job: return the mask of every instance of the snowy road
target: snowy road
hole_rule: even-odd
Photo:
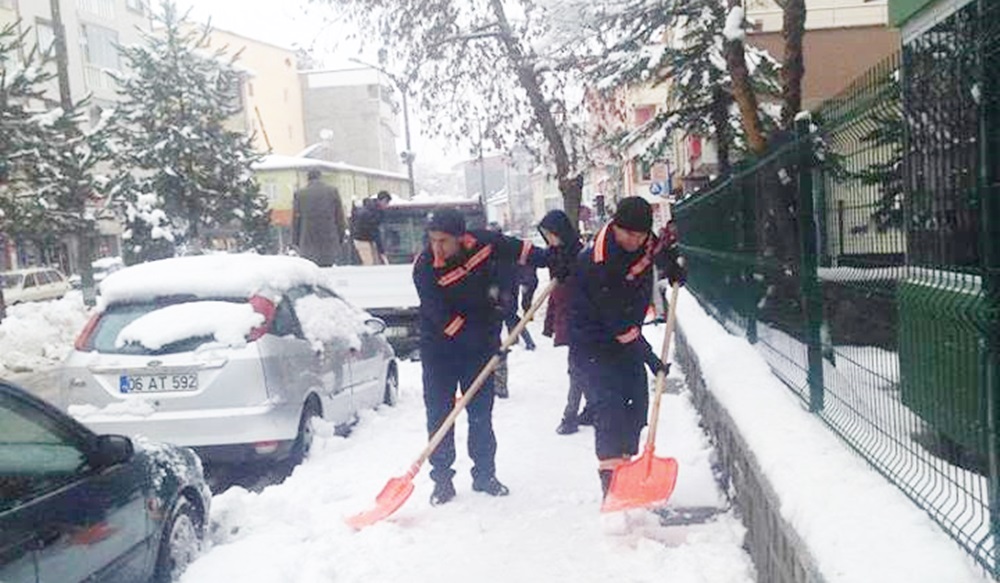
[[[344,526],[343,517],[367,509],[388,478],[402,473],[426,442],[418,363],[402,363],[400,406],[367,413],[349,438],[336,437],[325,427],[308,460],[283,483],[255,493],[236,487],[215,497],[211,521],[211,548],[185,573],[182,583],[230,581],[256,582],[403,581],[596,581],[749,582],[755,579],[749,556],[741,549],[744,527],[728,512],[705,525],[662,528],[653,515],[640,511],[614,521],[598,513],[600,491],[592,452],[593,436],[589,427],[570,437],[555,434],[567,387],[565,349],[554,349],[544,337],[534,354],[518,349],[511,355],[510,381],[511,399],[496,401],[495,421],[498,438],[498,477],[512,489],[511,497],[496,499],[471,491],[470,464],[465,451],[466,419],[460,416],[458,428],[457,499],[444,507],[429,506],[431,484],[425,467],[407,504],[389,520],[357,533]],[[677,457],[681,469],[673,505],[722,506],[722,498],[711,476],[711,451],[686,392],[665,396],[657,453]],[[657,346],[659,331],[652,329],[650,340]],[[673,386],[680,383],[680,371],[673,371]]]

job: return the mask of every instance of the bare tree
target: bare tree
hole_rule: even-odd
[[[560,190],[566,212],[575,222],[582,197],[584,146],[578,116],[583,91],[577,92],[571,68],[560,66],[552,52],[550,6],[527,0],[323,0],[348,15],[369,38],[374,31],[378,42],[408,81],[407,85],[420,100],[426,124],[433,133],[462,142],[482,128],[484,138],[503,151],[525,145],[553,169]]]

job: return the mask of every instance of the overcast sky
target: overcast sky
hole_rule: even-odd
[[[375,62],[375,56],[362,54],[359,44],[348,39],[351,31],[328,7],[311,4],[306,0],[178,0],[178,6],[191,8],[190,18],[199,21],[210,19],[214,27],[289,48],[311,47],[328,63],[343,62],[352,57],[360,57]],[[421,134],[417,112],[410,112],[413,147],[419,161],[443,170],[460,161],[465,156],[456,149],[439,140],[435,140]],[[398,151],[406,148],[401,136],[397,144]]]

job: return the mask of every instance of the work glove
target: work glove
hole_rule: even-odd
[[[687,275],[686,259],[682,256],[678,256],[675,261],[671,262],[666,269],[666,275],[668,280],[671,285],[676,284],[682,286],[686,283]]]
[[[669,374],[670,368],[670,363],[665,363],[657,356],[650,351],[645,359],[645,363],[651,374],[655,376],[662,371],[665,376]]]

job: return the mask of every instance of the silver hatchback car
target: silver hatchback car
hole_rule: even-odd
[[[113,273],[101,284],[101,305],[80,335],[62,371],[70,414],[97,432],[135,435],[194,448],[205,461],[219,463],[288,458],[301,459],[308,451],[312,437],[311,419],[318,416],[339,426],[350,424],[361,409],[394,404],[398,397],[398,375],[394,352],[384,337],[385,323],[350,305],[326,285],[327,275],[312,263],[300,258],[243,254],[175,258],[138,265]]]

